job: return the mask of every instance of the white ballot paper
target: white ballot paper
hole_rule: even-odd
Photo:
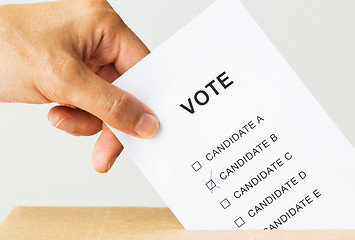
[[[112,84],[135,95],[149,106],[159,118],[161,127],[157,135],[150,139],[139,139],[112,129],[136,164],[186,229],[195,230],[272,229],[355,229],[355,156],[353,148],[241,3],[237,0],[219,0]]]

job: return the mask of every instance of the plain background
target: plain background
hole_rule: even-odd
[[[0,104],[0,221],[2,221],[13,207],[20,205],[47,206],[166,206],[125,152],[120,158],[108,175],[96,173],[91,166],[91,152],[97,136],[89,137],[74,137],[52,128],[47,119],[47,112],[51,105]],[[352,144],[355,146],[355,113],[354,109],[355,97],[355,0],[241,0],[274,43]],[[147,45],[152,51],[214,1],[206,0],[110,0],[112,5],[125,21]],[[3,0],[1,4],[34,2],[30,0]]]

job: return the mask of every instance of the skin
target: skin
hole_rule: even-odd
[[[72,0],[68,1],[19,5],[5,5],[0,7],[0,102],[18,102],[36,104],[42,104],[54,102],[61,104],[49,110],[48,118],[52,125],[73,135],[89,136],[97,133],[102,130],[93,151],[93,166],[99,172],[107,172],[111,167],[123,149],[122,144],[105,125],[103,121],[117,129],[134,136],[144,138],[153,136],[158,129],[159,125],[157,118],[151,110],[134,96],[110,84],[148,54],[149,50],[142,42],[126,25],[119,16],[105,0]]]

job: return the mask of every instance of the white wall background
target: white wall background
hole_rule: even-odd
[[[97,137],[73,137],[51,127],[46,116],[50,106],[38,106],[19,104],[0,104],[0,221],[2,221],[13,207],[20,205],[45,206],[166,206],[125,153],[119,159],[109,174],[97,174],[91,166],[91,151]],[[355,24],[355,0],[242,0],[249,10],[302,79],[351,142],[355,146]],[[207,0],[112,0],[110,2],[126,22],[151,49],[155,48],[200,12],[214,1]],[[30,0],[3,0],[0,4],[33,2]]]

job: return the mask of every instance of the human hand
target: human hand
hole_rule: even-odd
[[[122,145],[102,121],[119,130],[137,137],[150,137],[155,134],[159,126],[157,118],[149,108],[132,95],[110,84],[118,77],[147,55],[149,51],[139,39],[125,24],[105,0],[69,0],[71,1],[54,2],[20,5],[5,5],[0,7],[0,102],[19,102],[37,104],[56,102],[62,104],[50,110],[48,117],[52,125],[74,135],[92,135],[102,130],[93,151],[93,166],[99,172],[107,172],[123,149]]]

